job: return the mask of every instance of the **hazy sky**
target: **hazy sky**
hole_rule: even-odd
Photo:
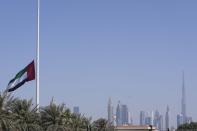
[[[40,34],[41,40],[40,44],[41,48],[40,53],[40,101],[42,106],[48,104],[53,96],[57,103],[65,103],[71,108],[76,105],[80,106],[80,111],[94,118],[103,117],[107,117],[107,101],[110,96],[115,107],[119,100],[124,104],[128,104],[129,108],[133,117],[134,123],[139,124],[139,114],[140,110],[150,111],[158,109],[164,115],[168,104],[170,108],[171,118],[171,124],[176,124],[176,116],[180,111],[181,98],[182,70],[186,71],[185,72],[187,103],[187,113],[197,122],[197,105],[194,103],[197,98],[197,32],[197,0],[167,0],[163,1],[153,0],[96,0],[98,1],[86,0],[41,0],[41,21]],[[1,62],[0,67],[0,90],[5,89],[8,82],[19,71],[35,58],[36,52],[36,0],[0,0],[0,58]],[[15,96],[23,98],[35,98],[35,81],[28,83],[21,88],[14,92]]]

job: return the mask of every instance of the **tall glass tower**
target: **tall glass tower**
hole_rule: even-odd
[[[182,93],[181,106],[181,113],[183,116],[183,122],[186,123],[187,121],[186,108],[186,97],[185,88],[185,84],[184,71],[183,73],[182,76],[183,74],[182,79],[182,83],[183,81],[182,86]]]
[[[122,125],[122,120],[121,107],[120,101],[119,100],[116,110],[116,125],[118,126]]]
[[[146,116],[144,111],[140,111],[140,125],[145,125],[145,118]]]
[[[169,118],[170,120],[169,115],[169,106],[167,106],[167,108],[165,116],[165,126],[166,130],[170,128],[169,123]]]
[[[108,105],[108,121],[112,126],[113,124],[113,108],[111,98],[109,98]]]
[[[123,126],[124,124],[127,125],[129,124],[129,116],[128,109],[127,105],[122,105],[121,108],[122,122]]]

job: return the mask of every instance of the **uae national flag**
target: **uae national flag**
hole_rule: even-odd
[[[24,83],[35,79],[35,72],[34,61],[33,61],[28,65],[24,68],[24,69],[17,73],[15,77],[8,83],[7,91],[10,92],[11,92],[17,89],[23,85]]]

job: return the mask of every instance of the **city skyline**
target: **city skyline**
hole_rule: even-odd
[[[192,116],[193,121],[197,121],[197,106],[192,103],[196,99],[197,85],[196,79],[197,77],[197,66],[196,57],[197,41],[196,37],[197,31],[197,7],[197,1],[193,0],[189,1],[177,0],[173,1],[169,0],[163,1],[118,1],[114,0],[104,1],[63,1],[42,0],[40,13],[40,105],[43,106],[49,104],[53,96],[57,103],[65,103],[66,106],[72,108],[76,105],[80,107],[80,112],[94,119],[107,116],[107,107],[106,100],[110,97],[115,103],[119,100],[127,105],[131,113],[134,123],[138,124],[140,111],[143,110],[148,111],[157,110],[164,116],[168,104],[170,108],[170,125],[176,126],[177,120],[177,114],[181,114],[182,84],[182,70],[185,70],[186,104],[186,116]],[[1,19],[0,26],[0,53],[1,64],[0,87],[1,91],[5,89],[9,81],[15,74],[18,71],[35,58],[36,52],[36,1],[32,0],[27,1],[23,0],[17,1],[12,1],[9,0],[0,2],[0,15]],[[15,96],[21,98],[33,99],[35,104],[35,81],[25,85],[12,94]]]
[[[160,131],[169,129],[173,129],[176,128],[172,125],[170,125],[170,116],[169,112],[170,110],[168,105],[166,110],[165,117],[165,121],[163,120],[163,116],[158,110],[147,112],[149,111],[140,111],[139,116],[139,123],[137,124],[135,121],[135,124],[133,122],[132,115],[131,117],[132,111],[129,111],[127,104],[122,104],[120,103],[122,102],[118,101],[115,114],[114,111],[112,107],[113,107],[111,98],[109,98],[107,106],[108,122],[113,125],[117,126],[130,125],[141,125],[141,126],[148,125],[152,125],[158,129]]]
[[[174,120],[171,118],[172,114],[170,115],[170,109],[168,105],[167,106],[165,114],[165,123],[163,121],[163,116],[159,114],[159,112],[158,110],[149,112],[141,111],[139,113],[139,125],[153,125],[159,129],[160,130],[165,130],[177,127],[178,126],[185,123],[189,123],[193,121],[192,119],[193,118],[186,115],[186,94],[185,83],[185,79],[184,70],[182,73],[182,84],[181,93],[182,91],[181,100],[181,114],[178,114],[176,118],[176,122],[178,122],[175,124],[170,121]],[[124,125],[124,124],[128,125],[130,123],[126,122],[124,121],[127,120],[129,121],[129,115],[128,115],[130,111],[129,112],[128,108],[126,104],[121,105],[121,103],[119,99],[118,104],[116,110],[116,118],[115,116],[116,125]],[[108,120],[109,122],[109,113],[112,113],[113,112],[113,108],[110,107],[113,107],[111,97],[108,102]],[[124,110],[127,110],[127,115],[124,112],[124,117],[123,119],[122,111],[122,107],[124,107]],[[154,118],[153,115],[153,114],[155,114]],[[110,112],[109,110],[110,108],[111,110]],[[163,125],[165,124],[165,128]],[[135,124],[137,123],[136,121]],[[125,117],[127,116],[127,118]]]

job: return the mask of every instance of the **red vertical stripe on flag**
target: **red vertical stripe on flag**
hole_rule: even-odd
[[[35,72],[34,61],[33,61],[26,67],[27,73],[27,81],[30,81],[35,79]]]

